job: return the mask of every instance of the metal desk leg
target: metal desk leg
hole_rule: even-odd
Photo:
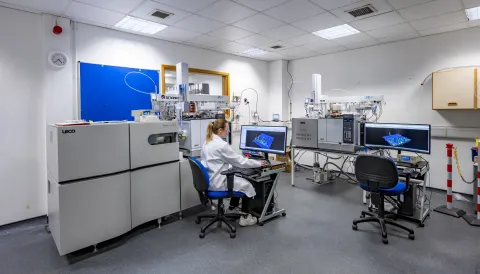
[[[277,174],[274,181],[271,189],[261,214],[259,218],[258,219],[258,223],[263,226],[263,222],[264,222],[270,219],[281,215],[284,216],[286,215],[285,210],[286,209],[279,209],[278,210],[276,202],[272,213],[268,215],[266,215],[267,210],[270,204],[277,186],[279,176]]]
[[[291,158],[292,156],[291,163],[291,185],[294,186],[295,186],[294,178],[295,174],[295,150],[292,146],[291,151]]]
[[[424,225],[424,221],[428,215],[429,213],[429,208],[425,209],[425,201],[427,193],[426,192],[426,183],[428,179],[428,171],[424,176],[423,185],[421,205],[420,212],[420,227],[423,227]],[[415,194],[416,196],[416,193]],[[431,204],[431,201],[430,202]]]

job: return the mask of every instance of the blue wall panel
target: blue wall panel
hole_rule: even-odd
[[[88,121],[111,121],[128,120],[132,121],[131,111],[141,109],[151,109],[150,93],[155,93],[159,84],[159,72],[154,70],[148,70],[84,63],[80,63],[80,96],[81,118]]]

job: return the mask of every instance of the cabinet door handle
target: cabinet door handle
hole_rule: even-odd
[[[48,183],[48,194],[52,193],[51,192],[51,184],[49,180],[47,181]]]
[[[458,103],[456,102],[450,102],[449,101],[448,106],[458,106]]]

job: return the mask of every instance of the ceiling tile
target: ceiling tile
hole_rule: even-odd
[[[221,28],[225,26],[225,24],[206,18],[197,15],[193,15],[191,16],[186,18],[176,23],[174,26],[180,28],[193,31],[200,33],[207,33]]]
[[[112,26],[122,20],[126,16],[123,14],[107,10],[92,6],[77,2],[72,2],[65,14],[66,16],[71,18],[82,22],[86,22],[95,23],[108,26]]]
[[[316,0],[310,0],[313,2],[319,5],[323,8],[327,10],[332,10],[357,2],[361,1],[359,0]]]
[[[286,57],[276,52],[269,52],[266,54],[262,55],[253,57],[253,58],[266,61],[272,61],[285,59]]]
[[[138,17],[143,19],[152,21],[167,25],[172,25],[181,20],[191,15],[191,13],[175,8],[149,0],[150,1],[146,1],[131,13],[132,16]],[[164,19],[159,18],[150,15],[156,10],[160,10],[174,14]]]
[[[305,47],[301,46],[300,47],[296,47],[294,48],[288,49],[278,52],[279,54],[284,55],[288,58],[288,57],[296,59],[297,58],[303,58],[310,57],[318,55],[318,53],[311,50]]]
[[[189,44],[206,48],[210,48],[218,46],[218,45],[227,43],[230,42],[226,40],[218,37],[215,37],[207,35],[202,35],[187,41],[188,45]]]
[[[421,19],[440,15],[455,11],[462,10],[463,8],[461,2],[458,0],[437,0],[429,2],[423,4],[399,10],[400,13],[403,18],[408,21],[412,21]]]
[[[433,0],[388,0],[389,3],[396,9],[400,9],[416,5],[422,4]]]
[[[466,9],[470,8],[479,7],[480,5],[480,0],[463,0],[464,5]]]
[[[392,11],[392,12],[385,13],[380,15],[374,16],[361,20],[355,21],[350,23],[351,26],[359,30],[366,31],[394,25],[405,22],[399,15],[396,11]]]
[[[126,14],[130,12],[140,5],[143,1],[144,0],[104,0],[100,1],[96,0],[76,0],[76,1],[106,9]]]
[[[456,12],[450,13],[442,15],[435,17],[433,17],[411,22],[411,24],[414,28],[418,30],[422,30],[434,28],[464,22],[468,21],[468,19],[464,11],[458,11]]]
[[[415,32],[415,29],[411,27],[411,25],[407,23],[402,23],[404,24],[400,24],[392,26],[377,29],[365,32],[374,38],[383,38],[395,36],[411,32]]]
[[[432,35],[435,34],[453,31],[467,28],[469,27],[468,22],[461,22],[463,23],[459,23],[451,25],[434,28],[430,29],[422,30],[419,31],[422,36]]]
[[[381,44],[381,42],[377,40],[371,39],[373,40],[367,40],[359,42],[354,43],[350,43],[344,46],[347,47],[349,49],[356,49],[366,47],[368,47]]]
[[[332,27],[344,24],[344,22],[333,15],[329,13],[323,13],[321,14],[317,15],[295,22],[291,24],[293,25],[308,32],[312,32]]]
[[[237,40],[236,42],[246,45],[252,46],[255,47],[260,47],[265,46],[272,43],[276,41],[275,39],[272,39],[265,36],[259,34],[255,34],[255,35],[250,36]]]
[[[363,19],[381,14],[392,11],[393,7],[388,3],[384,0],[364,0],[336,9],[332,10],[331,12],[338,17],[344,21],[349,22]],[[364,6],[370,4],[377,10],[377,12],[367,15],[355,18],[347,12],[347,11]]]
[[[8,3],[14,6],[22,7],[39,11],[47,12],[52,14],[59,15],[63,13],[68,7],[71,1],[72,0],[44,0],[40,1],[36,0],[1,0],[0,2]]]
[[[301,20],[323,12],[325,11],[318,6],[313,4],[306,0],[293,0],[280,5],[275,7],[268,10],[264,11],[264,13],[272,17],[285,22],[289,23]]]
[[[305,31],[301,30],[290,25],[285,25],[278,28],[267,30],[261,34],[271,38],[279,40],[284,40],[292,37],[301,35],[306,33]]]
[[[257,13],[257,11],[251,9],[230,1],[221,0],[206,8],[200,11],[198,14],[205,17],[229,24],[251,16]]]
[[[199,37],[201,34],[194,32],[174,27],[169,27],[155,34],[155,36],[164,39],[174,41],[178,41],[180,42],[190,40],[196,37]]]
[[[342,46],[335,43],[325,39],[321,38],[319,39],[323,39],[321,41],[317,41],[317,42],[305,45],[303,46],[306,48],[310,49],[310,50],[319,52],[319,51],[330,48]]]
[[[321,49],[318,49],[316,52],[323,54],[329,54],[344,51],[348,50],[349,49],[344,46],[334,46],[325,48]]]
[[[232,41],[236,40],[255,34],[251,32],[246,30],[245,30],[232,26],[226,26],[222,28],[209,33],[209,35],[219,37]]]
[[[274,41],[274,42],[258,47],[267,51],[276,52],[290,48],[296,47],[296,46],[288,42],[284,41]],[[277,49],[270,48],[273,46],[281,46],[281,48]]]
[[[253,16],[232,24],[240,28],[259,33],[260,32],[275,28],[285,24],[284,23],[263,14],[257,14]]]
[[[262,11],[279,5],[285,2],[290,1],[288,0],[232,0],[243,5],[249,7],[258,11]]]
[[[378,39],[380,42],[385,43],[393,42],[415,38],[420,37],[419,33],[415,31],[414,32],[410,32],[401,34],[392,35],[388,37]]]
[[[480,20],[472,20],[474,21],[469,21],[468,23],[470,27],[476,27],[480,26]]]
[[[229,43],[222,44],[212,49],[216,50],[229,53],[238,53],[246,50],[251,48],[252,47],[248,46],[234,42],[227,42]]]
[[[218,0],[154,0],[157,2],[165,4],[174,7],[187,11],[192,12],[196,12],[212,4]]]
[[[320,37],[319,36],[308,33],[308,34],[303,35],[291,38],[290,40],[288,41],[294,45],[299,46],[318,42],[327,41],[327,40]]]
[[[333,40],[334,42],[348,47],[349,48],[354,48],[361,47],[369,45],[378,44],[378,41],[363,33],[359,33],[359,34],[350,35],[350,36],[343,37]]]

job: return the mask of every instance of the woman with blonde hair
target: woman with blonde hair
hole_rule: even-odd
[[[202,148],[201,161],[204,166],[208,171],[210,179],[210,186],[209,190],[216,191],[227,191],[227,180],[226,176],[219,174],[233,166],[241,168],[253,168],[265,166],[266,163],[245,158],[234,151],[228,143],[223,140],[228,134],[230,130],[227,121],[223,119],[218,119],[209,124],[207,130],[206,140]],[[255,197],[255,188],[246,179],[236,176],[235,175],[233,191],[242,192],[249,198]],[[239,224],[242,226],[252,225],[256,223],[257,219],[250,214],[248,216],[240,218]],[[229,211],[238,210],[240,199],[231,197]],[[244,202],[248,201],[244,198]]]

